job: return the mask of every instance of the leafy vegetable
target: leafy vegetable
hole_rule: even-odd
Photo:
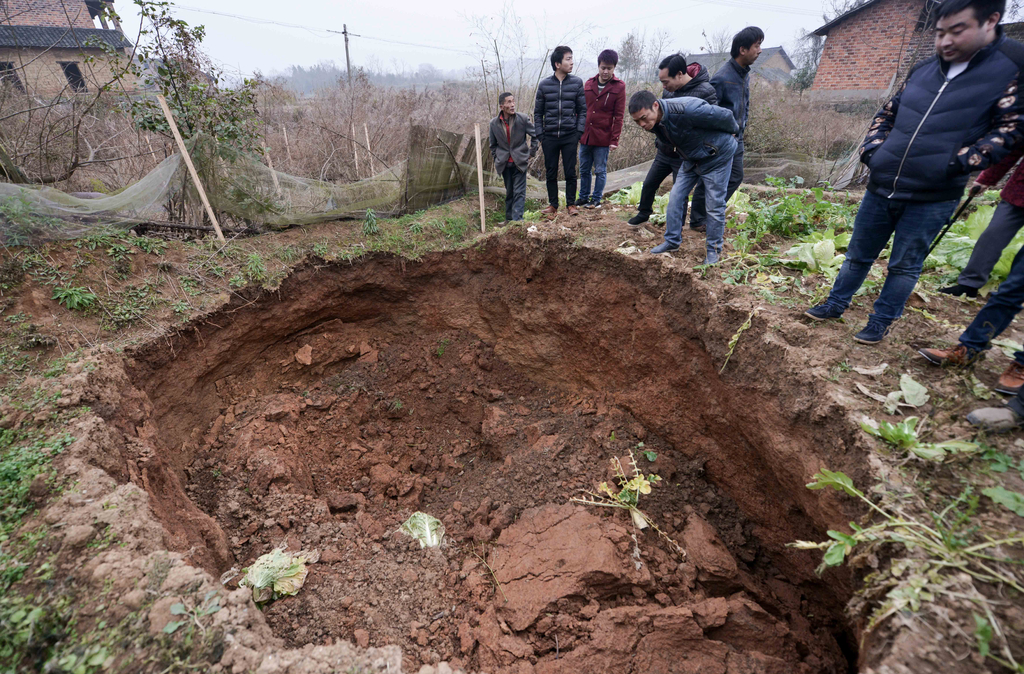
[[[421,548],[439,546],[445,534],[445,528],[440,520],[423,512],[416,511],[400,526],[400,531],[419,541]]]
[[[253,565],[243,570],[245,577],[239,582],[240,586],[252,587],[254,603],[260,604],[284,596],[295,595],[303,585],[308,573],[306,562],[313,563],[319,558],[318,554],[303,551],[294,556],[286,553],[283,548],[276,548],[269,553],[259,557]]]
[[[914,407],[919,407],[927,402],[929,398],[926,387],[918,383],[909,374],[903,374],[900,379],[900,388],[905,402]]]
[[[1008,490],[1002,487],[995,487],[982,490],[982,493],[990,498],[994,501],[1004,506],[1018,515],[1024,518],[1024,494]]]

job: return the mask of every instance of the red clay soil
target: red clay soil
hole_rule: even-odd
[[[813,572],[816,556],[784,547],[795,539],[819,540],[825,529],[855,517],[836,496],[802,488],[822,465],[860,477],[865,469],[852,424],[824,423],[844,413],[787,359],[788,345],[759,317],[741,339],[724,375],[718,375],[729,341],[750,312],[666,261],[642,260],[512,234],[457,253],[429,255],[416,264],[384,256],[350,264],[307,266],[287,279],[276,293],[240,301],[130,355],[129,371],[135,387],[105,414],[128,438],[122,472],[145,486],[153,510],[166,529],[165,544],[215,575],[250,563],[279,543],[322,552],[299,595],[273,602],[264,613],[275,634],[294,647],[346,638],[360,645],[399,644],[408,670],[444,659],[468,670],[498,672],[847,672],[856,660],[856,630],[841,617],[852,588],[848,571],[832,572],[824,583]],[[608,462],[641,444],[658,459],[637,458],[642,469],[664,478],[640,504],[685,551],[683,556],[651,531],[635,533],[623,511],[583,506],[568,500],[610,478]],[[443,547],[424,550],[396,529],[416,509],[441,518],[448,531]]]

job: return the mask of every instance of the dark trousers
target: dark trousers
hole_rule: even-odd
[[[979,289],[985,285],[994,267],[1000,259],[1004,250],[1024,224],[1024,209],[1004,201],[1000,201],[988,226],[977,240],[967,264],[959,276],[958,284]]]
[[[693,192],[690,219],[690,227],[695,228],[704,225],[706,221],[706,208],[704,184],[699,181]],[[744,143],[739,140],[736,152],[733,157],[732,168],[727,187],[726,201],[731,198],[742,182],[743,176]]]
[[[960,343],[966,346],[970,352],[978,352],[988,349],[991,345],[991,340],[996,339],[1008,327],[1024,306],[1024,247],[1015,256],[1010,272],[1007,277],[999,286],[998,290],[990,296],[986,304],[959,338]],[[1014,358],[1019,364],[1024,364],[1024,353],[1019,351],[1014,354]]]
[[[640,201],[638,207],[638,214],[648,217],[652,215],[654,201],[658,190],[664,180],[671,174],[675,179],[683,160],[680,156],[671,157],[658,150],[650,168],[643,182]]]
[[[502,174],[506,189],[505,210],[505,221],[518,221],[523,219],[525,203],[526,182],[526,174],[513,163],[508,163]]]
[[[576,173],[577,159],[578,134],[570,133],[560,137],[546,134],[542,140],[546,174],[546,184],[549,200],[549,204],[557,208],[559,204],[557,179],[559,155],[561,156],[566,185],[565,190],[567,206],[575,204],[577,193],[577,177]]]
[[[857,212],[845,260],[835,280],[827,301],[828,306],[844,311],[848,308],[855,293],[859,290],[875,261],[892,239],[892,247],[888,259],[886,280],[873,306],[874,312],[868,321],[887,326],[902,315],[903,309],[917,282],[930,245],[957,206],[958,200],[927,202],[889,199],[867,191]]]

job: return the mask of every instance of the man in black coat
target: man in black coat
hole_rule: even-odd
[[[815,321],[841,317],[880,254],[892,239],[885,281],[866,326],[853,339],[864,344],[878,344],[901,314],[917,282],[930,244],[953,212],[972,173],[999,162],[1024,139],[1024,101],[1017,90],[1024,64],[1024,46],[1005,37],[998,23],[1005,11],[1005,0],[945,0],[938,6],[935,34],[936,55],[915,65],[898,93],[878,111],[859,152],[870,173],[867,190],[857,214],[847,254],[826,301],[804,312]]]
[[[688,64],[683,54],[674,54],[663,59],[659,65],[659,79],[663,87],[663,99],[687,96],[700,98],[714,105],[718,102],[716,91],[710,82],[710,77],[707,69],[698,63]],[[627,222],[630,226],[637,227],[648,221],[653,212],[653,205],[657,191],[669,173],[676,177],[683,160],[675,150],[656,136],[655,143],[657,149],[655,158],[644,180],[637,214]]]
[[[731,109],[739,126],[737,150],[733,158],[732,169],[727,190],[727,201],[733,195],[742,182],[743,176],[744,144],[743,139],[749,116],[749,103],[750,99],[749,74],[752,66],[759,56],[764,35],[763,31],[757,27],[751,26],[743,29],[734,36],[731,51],[731,59],[722,66],[710,80],[718,95],[718,105]],[[691,229],[703,231],[705,227],[706,215],[705,197],[703,184],[698,184],[694,191],[690,222]]]
[[[498,116],[491,120],[489,128],[489,143],[496,171],[502,175],[506,189],[506,221],[517,221],[523,219],[525,200],[527,171],[529,160],[535,156],[539,144],[533,124],[527,115],[515,112],[515,98],[510,92],[500,94],[498,101],[501,112]],[[527,141],[528,136],[532,137],[532,141],[528,146]]]
[[[558,160],[561,155],[566,184],[566,202],[569,215],[578,215],[578,210],[575,204],[577,196],[577,181],[576,170],[578,141],[585,129],[586,119],[586,106],[583,80],[571,74],[573,67],[573,54],[568,46],[558,46],[553,50],[550,60],[554,74],[540,82],[536,94],[534,114],[534,125],[542,144],[545,161],[546,183],[550,205],[541,212],[548,216],[555,216],[559,205],[557,180],[558,174]]]

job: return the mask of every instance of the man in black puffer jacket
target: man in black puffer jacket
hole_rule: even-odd
[[[568,46],[558,46],[552,51],[551,62],[554,74],[540,82],[536,94],[534,117],[534,125],[542,144],[545,161],[546,183],[550,205],[541,212],[548,216],[555,216],[559,204],[557,184],[558,160],[561,155],[566,184],[566,202],[569,215],[576,215],[577,180],[576,171],[578,141],[585,129],[586,119],[586,105],[583,80],[571,74],[573,67],[573,54]]]
[[[668,99],[685,96],[700,98],[714,105],[718,103],[716,92],[711,84],[708,70],[698,63],[687,64],[685,57],[681,54],[674,54],[663,59],[659,65],[659,78],[664,89],[662,99]],[[653,213],[653,205],[657,190],[670,173],[676,177],[683,160],[671,145],[666,144],[656,134],[655,143],[657,150],[655,158],[644,180],[637,214],[628,221],[629,225],[638,227],[648,220]]]
[[[893,238],[886,280],[865,328],[853,338],[862,344],[878,344],[894,321],[899,318],[919,276],[929,245],[952,213],[965,188],[970,173],[1002,160],[1024,137],[1021,118],[1024,102],[1017,89],[1024,62],[1024,45],[1006,38],[998,24],[1005,10],[1005,0],[944,0],[939,6],[935,34],[936,56],[915,65],[901,89],[877,114],[861,149],[861,159],[871,171],[867,191],[859,209],[845,260],[826,302],[804,312],[815,321],[841,317],[880,253]]]

